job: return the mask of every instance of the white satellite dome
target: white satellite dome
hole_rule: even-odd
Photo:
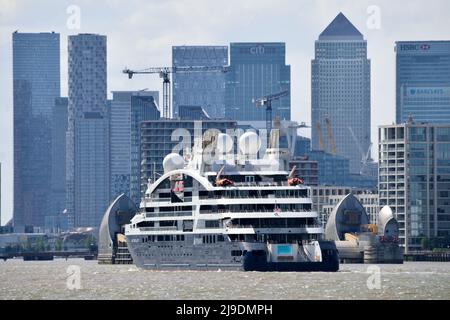
[[[182,156],[177,153],[170,153],[164,158],[163,163],[164,172],[166,173],[174,170],[181,169],[184,167],[184,160]]]
[[[228,153],[232,150],[233,146],[233,139],[228,134],[220,133],[217,138],[217,149],[219,152],[220,153]]]
[[[242,153],[246,155],[253,155],[257,154],[261,146],[261,141],[260,137],[254,132],[250,131],[245,133],[240,137],[239,142],[239,147]]]

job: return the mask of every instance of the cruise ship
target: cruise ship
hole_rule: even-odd
[[[339,271],[338,252],[333,242],[321,240],[324,231],[317,212],[313,211],[309,188],[303,184],[303,180],[295,175],[295,169],[289,170],[287,150],[280,148],[266,148],[264,157],[258,158],[261,140],[255,132],[245,132],[235,143],[229,134],[217,133],[195,140],[193,148],[184,152],[184,156],[174,153],[167,155],[163,162],[164,174],[149,183],[138,212],[125,227],[125,234],[132,259],[137,266],[144,269],[165,270],[171,269],[204,270],[283,271]],[[239,150],[237,155],[232,154],[235,147]]]

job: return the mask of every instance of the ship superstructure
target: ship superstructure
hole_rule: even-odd
[[[174,153],[168,155],[164,160],[164,174],[150,184],[140,205],[140,210],[126,227],[125,232],[130,252],[137,266],[148,269],[219,269],[269,271],[337,271],[339,267],[337,252],[333,242],[320,241],[324,231],[319,221],[317,212],[313,211],[309,187],[305,186],[301,178],[295,176],[295,170],[288,171],[288,151],[280,148],[267,148],[263,158],[257,157],[261,144],[258,134],[249,131],[240,137],[237,144],[238,154],[232,152],[236,144],[229,135],[217,133],[195,140],[192,151],[185,151],[185,157]]]

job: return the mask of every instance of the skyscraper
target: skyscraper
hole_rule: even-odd
[[[13,91],[14,119],[14,226],[16,231],[23,231],[26,226],[43,227],[45,216],[50,213],[51,183],[51,164],[52,154],[51,138],[52,116],[56,98],[60,96],[60,45],[58,33],[20,33],[16,31],[12,34],[13,48]]]
[[[408,121],[411,116],[415,122],[442,123],[440,124],[450,123],[450,41],[398,41],[395,46],[396,56],[396,121],[400,124]]]
[[[68,98],[66,97],[56,98],[52,121],[52,170],[51,189],[52,193],[50,202],[51,206],[51,215],[59,215],[65,210],[66,206],[65,199],[66,201],[66,136],[68,124]]]
[[[312,150],[323,150],[343,156],[350,160],[350,173],[360,173],[362,165],[362,159],[367,153],[371,142],[370,132],[371,121],[370,108],[370,62],[367,58],[367,44],[362,35],[343,14],[339,14],[326,28],[315,43],[315,58],[312,62]]]
[[[113,91],[113,100],[111,101],[110,118],[110,164],[111,173],[110,182],[111,184],[110,195],[111,200],[123,193],[131,197],[135,204],[139,204],[141,195],[140,186],[141,159],[140,155],[141,151],[140,146],[140,123],[145,120],[156,120],[160,118],[160,113],[157,107],[158,95],[158,91]]]
[[[203,108],[211,118],[223,118],[225,115],[225,73],[219,71],[188,73],[173,73],[173,115],[178,118],[179,107],[183,105],[192,106],[199,106]],[[228,46],[172,46],[172,67],[199,66],[228,66]]]
[[[290,90],[290,66],[286,64],[285,60],[286,52],[285,43],[230,43],[230,68],[226,75],[225,116],[227,119],[239,121],[265,121],[266,112],[264,108],[257,107],[252,101],[252,99],[280,92],[286,90]],[[274,120],[277,116],[281,120],[290,120],[291,112],[290,94],[272,103],[273,115]]]
[[[67,208],[69,216],[69,227],[98,227],[102,217],[109,203],[109,123],[107,109],[107,102],[106,59],[107,55],[106,36],[90,34],[80,34],[73,36],[69,36],[68,46],[69,60],[68,112],[69,118],[67,138]]]

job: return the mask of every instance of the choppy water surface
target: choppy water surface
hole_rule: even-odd
[[[380,272],[379,290],[375,273],[368,273],[368,265],[342,264],[341,271],[334,273],[276,273],[212,271],[147,271],[138,269],[133,265],[98,265],[96,261],[86,261],[79,259],[59,260],[54,261],[26,262],[19,260],[0,261],[0,299],[184,299],[366,299],[450,299],[450,263],[409,262],[402,265],[378,265]],[[80,282],[81,288],[70,290],[68,286],[73,288],[77,283],[68,274],[68,268],[72,265],[78,266],[81,273]],[[367,282],[375,289],[369,290]]]

